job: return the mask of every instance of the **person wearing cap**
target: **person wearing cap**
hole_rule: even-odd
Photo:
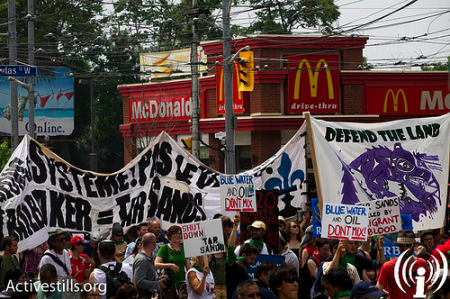
[[[72,238],[70,244],[71,242],[71,252],[69,253],[71,266],[72,271],[74,279],[79,283],[84,283],[88,279],[89,275],[93,268],[94,261],[86,255],[82,253],[85,248],[90,242],[78,235]]]
[[[278,255],[286,257],[284,262],[291,265],[295,267],[297,274],[298,277],[299,275],[299,262],[298,258],[295,254],[287,245],[287,241],[288,237],[286,231],[281,231],[280,229],[279,234]]]
[[[115,255],[119,260],[122,263],[125,258],[125,252],[127,249],[127,244],[124,240],[124,234],[123,227],[119,224],[121,223],[114,223],[112,229],[112,234],[111,239],[114,243],[116,247],[116,251]]]
[[[94,258],[94,254],[96,254],[97,250],[97,245],[101,237],[100,233],[97,231],[93,231],[86,237],[89,241],[89,245],[88,243],[83,253],[83,254],[87,255],[92,258]]]
[[[351,289],[350,299],[378,299],[384,296],[387,296],[388,294],[379,290],[376,285],[375,285],[370,282],[366,281],[362,281],[357,284],[353,286],[352,291]]]
[[[114,270],[118,263],[114,260],[115,256],[116,250],[115,244],[110,240],[106,240],[99,243],[98,248],[98,252],[100,261],[102,266],[109,268],[110,270]],[[89,280],[90,283],[106,283],[106,273],[99,268],[95,268],[90,275]],[[130,281],[133,281],[133,277],[132,268],[128,264],[124,263],[120,263],[121,267],[120,272],[125,272],[128,277],[129,277]],[[106,293],[102,295],[102,299],[106,299]]]
[[[408,299],[413,298],[414,294],[416,294],[416,284],[412,283],[410,287],[404,282],[410,278],[403,276],[403,273],[409,273],[411,272],[414,278],[420,274],[427,278],[431,275],[426,261],[420,258],[413,256],[414,248],[415,244],[416,244],[414,232],[409,230],[400,230],[398,234],[396,243],[398,244],[402,259],[400,260],[399,273],[395,273],[395,267],[400,258],[396,258],[383,264],[377,276],[377,286],[380,291],[387,291],[390,299]],[[425,281],[425,290],[427,289],[431,282],[426,280]],[[394,278],[394,274],[397,274],[399,278],[398,282]],[[401,284],[401,286],[405,292],[403,292],[397,283]],[[419,270],[419,268],[424,268]]]
[[[266,226],[264,222],[260,221],[254,221],[251,225],[247,226],[247,230],[251,232],[251,238],[243,242],[246,243],[250,243],[254,245],[260,250],[260,254],[272,255],[272,249],[268,247],[265,243],[263,239],[263,237],[266,231]],[[240,245],[235,249],[235,253],[238,257],[241,245]]]
[[[56,230],[49,233],[49,237],[48,242],[49,249],[45,252],[40,262],[39,268],[46,264],[52,264],[56,268],[58,277],[60,279],[71,277],[72,273],[70,259],[68,252],[65,248],[67,248],[70,240],[67,239],[65,232],[60,229],[56,229]]]

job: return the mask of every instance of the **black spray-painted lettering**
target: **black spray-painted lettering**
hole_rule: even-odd
[[[176,179],[182,181],[186,182],[187,184],[191,184],[191,180],[193,176],[192,172],[196,172],[198,168],[197,166],[189,163],[186,163],[183,171],[181,170],[184,159],[184,157],[180,155],[179,154],[176,158],[177,168],[176,175]]]

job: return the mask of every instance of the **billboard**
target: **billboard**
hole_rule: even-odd
[[[74,128],[74,80],[70,76],[71,70],[64,67],[38,67],[35,83],[35,133],[39,136],[45,136],[70,135]],[[11,135],[11,118],[10,103],[11,99],[10,92],[10,82],[4,78],[0,78],[0,133]],[[28,91],[18,85],[19,121],[19,135],[27,135],[29,130],[28,113],[29,104],[27,100],[28,95]],[[16,78],[23,82],[28,83],[28,79],[22,78]]]
[[[310,55],[291,54],[283,56],[287,61],[286,66],[288,67],[287,102],[286,108],[288,114],[301,114],[306,111],[308,111],[313,114],[332,114],[340,112],[340,85],[339,78],[340,74],[339,55]]]
[[[164,52],[148,53],[140,53],[140,68],[141,72],[150,72],[150,75],[142,77],[150,77],[150,79],[160,78],[175,77],[191,75],[191,67],[190,62],[191,48],[176,50]],[[199,65],[199,72],[206,72],[207,64],[206,66],[207,58],[201,47],[198,47],[198,61],[204,63]]]
[[[450,92],[444,81],[442,86],[435,86],[425,85],[421,86],[416,84],[413,86],[391,86],[385,87],[371,86],[367,86],[366,91],[366,109],[368,114],[389,115],[441,115],[450,112]]]

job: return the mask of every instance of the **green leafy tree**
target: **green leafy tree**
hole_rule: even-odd
[[[332,27],[332,23],[337,20],[340,14],[338,10],[338,6],[334,4],[334,0],[311,0],[289,1],[268,1],[262,2],[259,0],[247,0],[249,4],[253,6],[257,18],[246,31],[246,33],[289,34],[295,29],[301,27],[305,28],[310,27],[315,27],[328,28]]]
[[[449,62],[447,63],[439,63],[429,66],[421,66],[421,70],[424,71],[449,71],[450,73],[450,65],[449,67],[450,61],[450,57],[448,58]]]
[[[0,171],[3,169],[10,158],[11,154],[11,151],[10,146],[7,140],[3,140],[3,141],[0,145]]]

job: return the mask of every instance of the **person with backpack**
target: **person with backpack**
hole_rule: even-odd
[[[106,240],[101,242],[98,246],[99,258],[102,265],[98,268],[94,269],[90,276],[89,281],[91,283],[106,283],[106,293],[102,291],[102,299],[105,299],[113,297],[116,295],[118,289],[124,284],[133,281],[133,277],[132,268],[127,264],[118,263],[114,260],[116,249],[114,242],[110,240]]]
[[[19,260],[13,255],[17,253],[18,245],[18,241],[14,238],[16,237],[8,236],[4,237],[2,243],[4,250],[3,254],[1,254],[0,269],[0,287],[5,287],[5,276],[8,271],[12,268],[19,266]]]
[[[49,233],[48,244],[49,248],[44,254],[40,261],[39,268],[46,264],[52,264],[56,268],[58,277],[59,279],[63,279],[69,277],[72,275],[70,259],[68,252],[65,248],[69,246],[68,245],[70,240],[66,237],[66,233],[60,229],[57,229]]]

